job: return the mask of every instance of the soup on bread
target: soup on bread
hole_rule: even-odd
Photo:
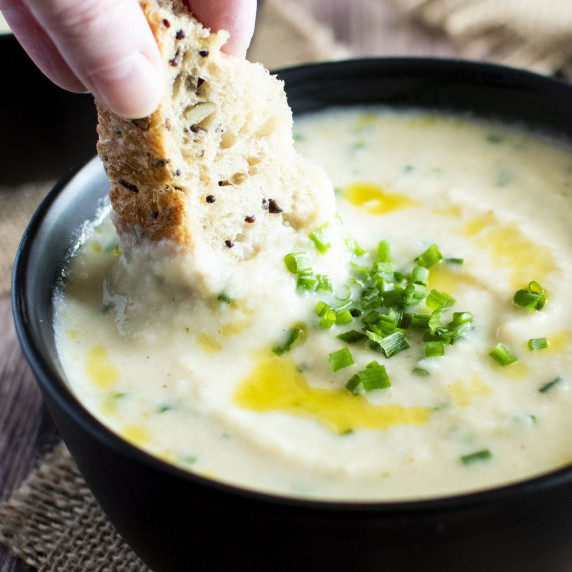
[[[283,225],[253,257],[209,278],[218,296],[201,296],[186,283],[184,255],[166,256],[143,245],[126,260],[106,208],[81,239],[56,295],[55,331],[60,358],[72,391],[94,416],[131,443],[170,463],[226,483],[287,496],[349,500],[386,500],[427,498],[485,489],[544,473],[572,462],[572,300],[568,293],[572,277],[569,219],[572,208],[572,153],[569,145],[523,129],[464,117],[373,107],[325,111],[295,119],[295,144],[304,157],[324,168],[336,188],[337,215],[318,223],[310,233]]]

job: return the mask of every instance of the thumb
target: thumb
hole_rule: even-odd
[[[83,85],[87,87],[96,97],[104,101],[112,110],[120,115],[133,118],[146,116],[155,110],[162,94],[163,84],[162,78],[163,70],[159,52],[154,37],[137,0],[26,0],[31,13],[47,33],[65,61]]]

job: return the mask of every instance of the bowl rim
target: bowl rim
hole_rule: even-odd
[[[54,203],[78,177],[92,177],[104,168],[96,155],[91,160],[82,162],[71,169],[55,184],[34,213],[23,235],[16,255],[12,280],[12,308],[16,332],[23,352],[43,393],[47,394],[70,417],[104,446],[140,465],[144,465],[195,485],[233,497],[261,504],[288,507],[294,510],[310,511],[316,514],[339,513],[344,516],[381,516],[399,513],[430,513],[436,511],[467,510],[502,502],[520,502],[522,495],[540,494],[572,483],[572,464],[518,481],[477,490],[423,498],[386,500],[336,499],[291,496],[247,487],[220,480],[215,480],[179,467],[152,455],[125,440],[98,420],[75,396],[52,362],[44,356],[36,342],[28,310],[29,302],[25,296],[31,253],[35,246],[35,239]],[[507,74],[528,86],[553,84],[558,90],[561,86],[572,95],[572,85],[528,71],[488,63],[442,58],[403,57],[395,58],[376,57],[328,62],[321,62],[281,69],[277,73],[280,78],[315,70],[355,69],[359,65],[377,69],[381,66],[408,68],[410,73],[419,68],[438,65],[447,67],[451,71],[461,68],[476,72],[483,71],[499,74]]]

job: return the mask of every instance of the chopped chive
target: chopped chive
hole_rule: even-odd
[[[398,327],[398,320],[387,315],[380,315],[380,319],[374,324],[370,328],[371,331],[378,333],[381,337],[385,338],[387,336],[392,335],[396,331]]]
[[[157,409],[158,412],[160,413],[164,413],[168,411],[173,409],[173,406],[169,404],[161,404]]]
[[[412,373],[415,375],[425,377],[430,375],[430,373],[427,369],[419,367],[415,367],[414,369],[413,367]]]
[[[317,278],[311,274],[299,274],[296,286],[298,292],[311,291],[313,290],[317,283]]]
[[[476,462],[492,459],[492,453],[487,449],[483,449],[470,454],[465,455],[461,456],[461,462],[465,465],[470,465]]]
[[[319,317],[323,317],[326,312],[326,311],[330,309],[329,305],[322,301],[318,301],[314,308],[314,313]]]
[[[529,339],[528,342],[528,348],[532,351],[534,351],[547,348],[549,344],[547,338],[543,337],[545,338],[537,338]]]
[[[541,285],[539,283],[535,281],[530,281],[528,287],[529,291],[534,292],[539,294],[543,293],[543,289]]]
[[[227,304],[230,304],[232,300],[231,298],[224,293],[220,293],[217,298],[217,300],[223,302]]]
[[[429,268],[437,263],[442,259],[442,255],[437,246],[433,244],[419,256],[415,260],[418,265],[427,268]]]
[[[405,283],[406,281],[406,276],[400,272],[398,271],[394,271],[393,274],[393,278],[395,283]]]
[[[359,378],[364,391],[367,392],[378,389],[383,389],[391,386],[386,370],[385,366],[381,365],[377,362],[373,361],[363,370],[357,374]]]
[[[344,236],[344,241],[348,250],[357,256],[360,256],[366,253],[366,250],[361,247],[349,232],[345,231]],[[343,221],[339,215],[340,214],[336,214],[336,217],[343,228],[344,226]]]
[[[387,358],[389,358],[409,348],[409,344],[405,335],[402,331],[397,331],[383,338],[382,343],[380,344]]]
[[[393,290],[385,291],[382,296],[383,304],[388,307],[393,306],[401,306],[403,299],[403,288],[399,287]]]
[[[331,368],[334,372],[354,364],[353,358],[348,348],[344,347],[336,351],[329,354],[329,361]]]
[[[351,428],[346,428],[348,429],[341,430],[338,434],[338,436],[346,436],[350,435],[354,433],[354,430]]]
[[[366,327],[370,327],[380,322],[382,319],[383,314],[382,314],[376,310],[371,310],[361,317],[361,321]]]
[[[348,331],[337,335],[337,338],[349,344],[355,343],[363,340],[367,337],[364,333],[353,330]]]
[[[486,141],[490,143],[497,144],[501,143],[504,139],[503,136],[495,133],[491,133],[486,136]]]
[[[423,266],[415,266],[412,271],[410,279],[411,283],[420,285],[427,286],[428,282],[429,270]]]
[[[431,334],[435,334],[441,327],[441,318],[442,310],[438,309],[432,312],[427,323],[427,328]]]
[[[378,389],[384,389],[391,386],[385,367],[374,360],[368,364],[365,369],[352,376],[345,386],[349,391],[355,395],[359,394],[362,389],[366,392],[372,391]]]
[[[352,322],[353,320],[353,316],[352,316],[350,311],[348,310],[343,310],[343,311],[336,314],[336,325],[345,325]]]
[[[370,348],[379,350],[383,342],[384,336],[378,332],[371,330],[366,330],[365,332],[366,336],[370,339]]]
[[[498,363],[503,366],[507,366],[517,361],[517,358],[500,342],[494,349],[490,351],[489,355]]]
[[[410,283],[404,288],[403,294],[402,301],[404,305],[409,306],[416,306],[424,300],[426,296],[426,289],[424,285],[415,283]]]
[[[358,375],[354,374],[346,384],[345,386],[352,394],[357,395],[360,393],[361,385],[361,381]]]
[[[327,243],[325,237],[328,227],[329,229],[329,222],[322,223],[322,225],[310,232],[309,237],[315,245],[317,249],[321,254],[325,254],[329,249],[332,245],[328,241]]]
[[[441,341],[427,341],[425,344],[425,357],[439,357],[444,355],[444,343]]]
[[[535,281],[531,281],[528,286],[528,290],[518,290],[515,294],[513,300],[515,304],[523,308],[533,311],[540,311],[544,306],[546,301],[546,297],[543,292],[543,290],[539,283]]]
[[[328,329],[332,327],[336,322],[337,316],[336,312],[332,309],[328,308],[323,315],[322,319],[319,324],[320,328],[324,329]]]
[[[401,312],[391,308],[388,314],[389,316],[394,318],[398,320],[397,326],[402,329],[407,329],[411,324],[411,314],[406,312]]]
[[[386,240],[384,240],[379,242],[377,248],[378,262],[392,264],[393,260],[390,243]]]
[[[317,282],[316,285],[316,291],[322,291],[333,292],[333,287],[330,279],[327,275],[323,274],[317,274],[316,277]]]
[[[563,376],[559,376],[554,379],[546,383],[542,386],[540,387],[538,391],[542,393],[544,393],[548,391],[554,387],[556,385],[563,380]]]
[[[462,264],[464,263],[464,259],[462,258],[448,257],[450,258],[445,258],[445,262],[449,264]]]
[[[451,320],[448,325],[449,328],[455,328],[473,321],[473,314],[470,312],[454,312]]]
[[[426,306],[434,310],[437,309],[442,309],[444,310],[450,308],[454,304],[456,300],[452,297],[446,293],[437,291],[436,289],[432,289],[428,294],[425,302]]]
[[[411,328],[423,329],[428,327],[429,321],[431,316],[427,314],[413,313],[411,316]]]
[[[290,350],[296,342],[300,341],[300,342],[304,341],[307,331],[305,324],[295,324],[290,327],[285,340],[283,344],[274,346],[272,349],[273,353],[279,356]]]
[[[296,253],[290,253],[286,255],[284,259],[287,269],[294,274],[298,274],[311,273],[312,271],[310,259],[307,253],[303,252]]]
[[[359,280],[368,281],[370,272],[368,268],[357,264],[352,262],[350,265],[350,269],[355,277]]]

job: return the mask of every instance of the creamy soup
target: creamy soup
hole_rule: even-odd
[[[186,289],[174,262],[170,274],[150,263],[147,254],[127,264],[106,211],[89,231],[72,259],[56,301],[55,329],[61,360],[74,393],[96,417],[127,440],[169,462],[210,477],[249,488],[302,497],[375,500],[424,498],[482,489],[536,475],[572,463],[572,297],[572,241],[570,236],[572,155],[570,147],[516,128],[462,118],[370,108],[330,111],[297,119],[294,133],[300,152],[327,171],[336,189],[339,216],[302,235],[284,228],[255,259],[239,264],[231,275],[220,274],[220,295],[215,299],[200,297]]]

